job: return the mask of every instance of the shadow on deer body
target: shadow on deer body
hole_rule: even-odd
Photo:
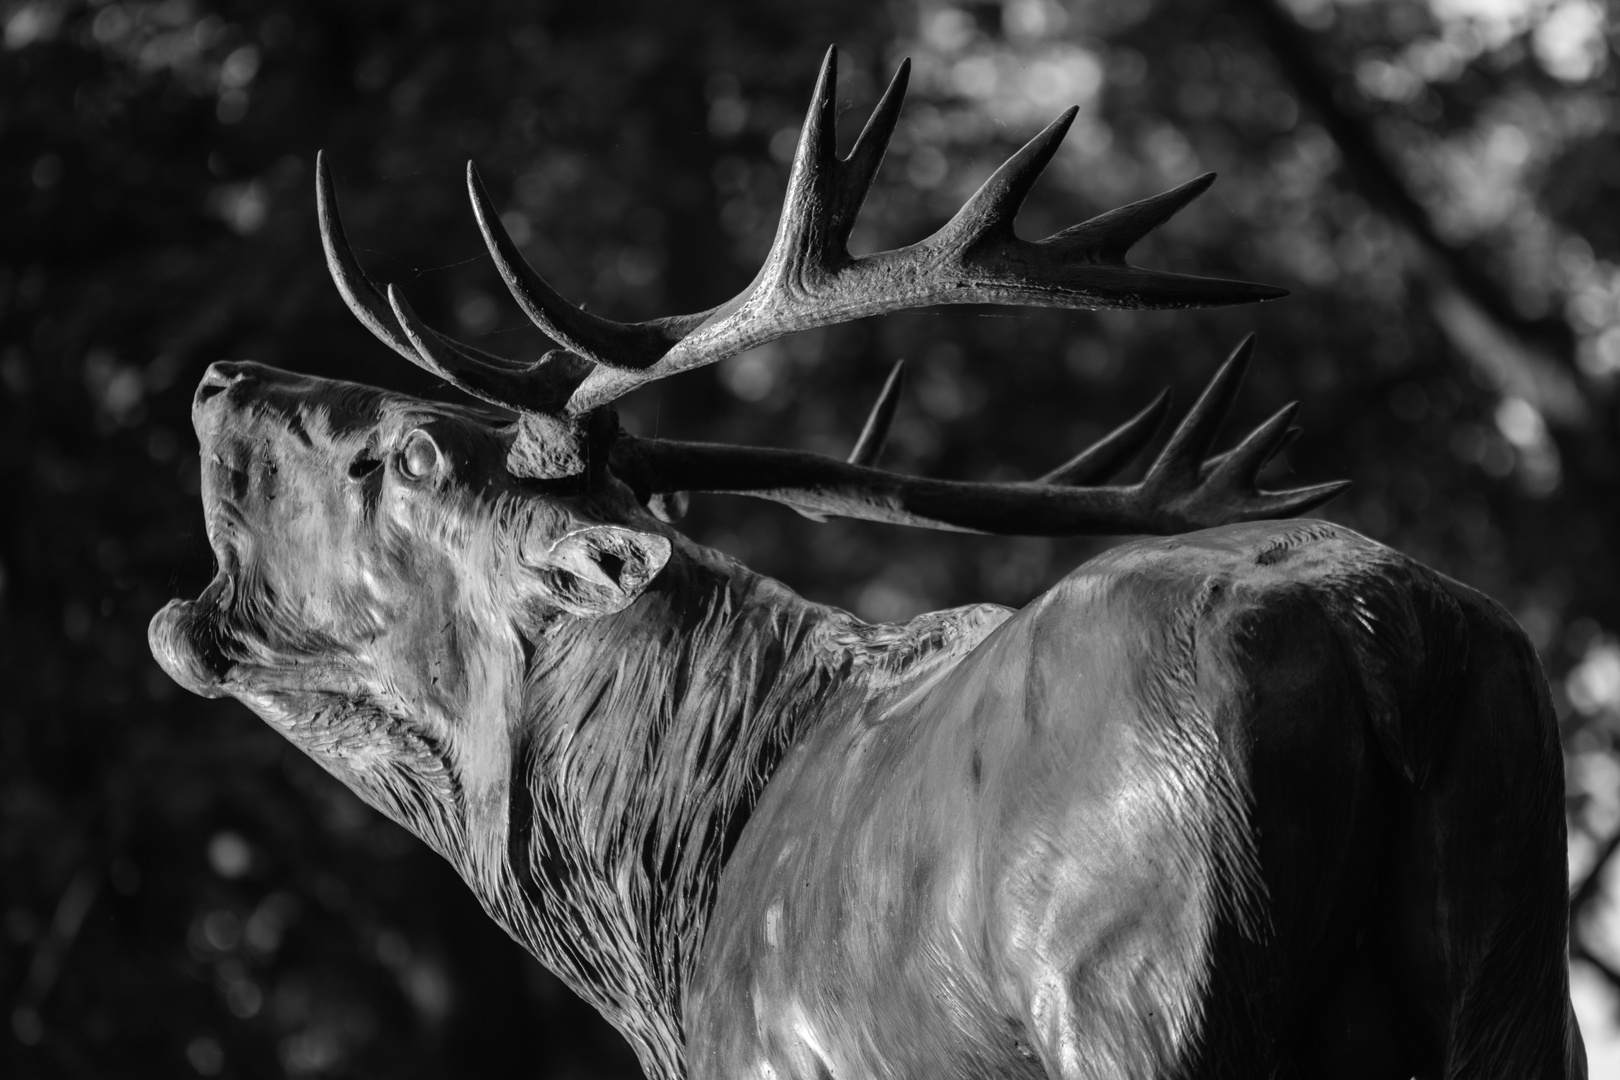
[[[894,86],[847,159],[831,154],[831,56],[796,161],[777,247],[748,293],[709,312],[623,327],[568,307],[516,257],[474,176],[472,197],[497,263],[524,309],[567,347],[525,367],[485,356],[422,325],[397,293],[370,284],[344,243],[324,162],[317,175],[329,264],[348,303],[384,343],[516,418],[243,364],[211,367],[194,401],[206,518],[221,570],[199,599],[167,605],[150,627],[154,655],[188,689],[239,698],[367,800],[450,859],[496,920],[623,1031],[652,1077],[1584,1077],[1584,1056],[1568,1002],[1562,764],[1544,679],[1523,633],[1491,602],[1348,530],[1320,522],[1265,523],[1324,502],[1340,485],[1261,492],[1258,471],[1291,437],[1285,409],[1224,455],[1209,455],[1251,350],[1241,345],[1136,485],[1108,483],[1154,436],[1169,404],[1165,398],[1038,483],[958,484],[897,476],[872,467],[894,382],[851,460],[630,438],[617,431],[606,402],[631,386],[808,324],[938,301],[941,289],[974,288],[1000,302],[1169,306],[1261,299],[1277,291],[1125,267],[1124,249],[1208,184],[1203,180],[1029,244],[1011,235],[1011,217],[1062,130],[1042,132],[933,239],[856,261],[842,247],[899,105]],[[803,599],[670,527],[679,491],[755,493],[810,513],[999,532],[1188,534],[1126,544],[1085,565],[1020,612],[983,604],[881,626]]]

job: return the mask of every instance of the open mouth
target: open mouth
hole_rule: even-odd
[[[234,579],[222,569],[195,601],[172,600],[154,616],[148,628],[149,645],[160,666],[178,683],[193,692],[206,697],[218,697],[227,694],[225,686],[236,663],[236,642],[225,630],[224,613],[235,590]]]
[[[205,496],[207,533],[217,561],[216,575],[195,600],[172,600],[153,617],[148,630],[149,643],[155,659],[174,680],[193,692],[206,697],[219,697],[228,693],[226,685],[245,650],[231,629],[230,615],[238,596],[241,560],[234,538],[238,521],[228,503]]]

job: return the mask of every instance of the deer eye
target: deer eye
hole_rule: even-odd
[[[415,430],[408,436],[399,455],[399,466],[402,473],[410,479],[423,479],[438,470],[441,456],[439,450],[434,441],[425,431]]]

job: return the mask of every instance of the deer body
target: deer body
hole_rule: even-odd
[[[1017,153],[932,238],[856,259],[845,245],[900,108],[904,66],[846,159],[834,153],[834,54],[829,53],[794,161],[787,202],[767,264],[743,294],[706,312],[622,325],[571,306],[525,264],[474,173],[469,191],[490,252],[520,307],[562,347],[527,365],[493,357],[422,324],[398,292],[367,280],[345,241],[325,160],[316,165],[322,238],[340,294],[379,341],[503,412],[466,409],[244,363],[213,364],[194,398],[205,516],[220,570],[199,599],[166,605],[148,630],[155,657],[193,692],[237,697],[359,794],[449,859],[498,922],[624,1032],[651,1078],[1120,1078],[1584,1076],[1584,1056],[1568,1003],[1562,765],[1545,683],[1525,636],[1490,602],[1349,531],[1324,523],[1264,523],[1321,505],[1344,485],[1261,491],[1258,473],[1295,435],[1288,405],[1226,453],[1210,456],[1252,350],[1239,346],[1136,484],[1113,483],[1167,418],[1167,395],[1063,466],[1030,483],[966,483],[902,476],[875,467],[900,381],[893,375],[850,458],[636,438],[621,432],[607,402],[637,386],[808,326],[939,302],[1166,308],[1262,300],[1279,289],[1141,270],[1123,261],[1129,246],[1209,186],[1208,176],[1029,243],[1012,233],[1013,216],[1074,115],[1066,113]],[[683,537],[670,525],[690,490],[745,493],[825,516],[1012,534],[1160,534],[1096,558],[1019,613],[986,604],[881,627],[814,603]]]
[[[1463,1075],[1462,1061],[1491,1061],[1490,1075],[1574,1075],[1563,950],[1561,757],[1533,656],[1510,620],[1486,600],[1336,526],[1250,525],[1127,546],[1098,558],[1005,622],[975,617],[985,636],[907,674],[874,673],[862,707],[821,717],[768,784],[725,871],[686,1007],[693,1076],[965,1076],[1142,1077],[1241,1075]],[[1545,1010],[1481,1023],[1462,1000],[1500,978]],[[1475,952],[1440,940],[1445,919],[1481,942],[1523,933],[1525,943]],[[1449,864],[1441,880],[1411,880],[1392,851]],[[1461,775],[1482,762],[1508,785],[1487,796]],[[1435,810],[1462,829],[1425,831]],[[1468,689],[1494,677],[1503,697]]]

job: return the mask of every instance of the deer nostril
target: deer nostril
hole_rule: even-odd
[[[201,405],[242,380],[245,376],[241,365],[229,362],[216,362],[207,369],[197,389],[194,401],[195,405]]]

